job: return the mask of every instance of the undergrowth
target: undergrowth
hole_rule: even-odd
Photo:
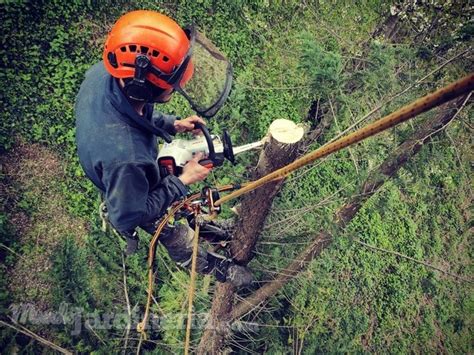
[[[328,125],[319,138],[306,142],[305,149],[315,149],[347,129],[386,100],[390,101],[356,126],[369,122],[473,70],[469,56],[461,57],[403,95],[390,99],[469,45],[473,29],[462,4],[430,2],[394,3],[373,0],[348,6],[341,2],[197,1],[160,2],[144,0],[111,6],[109,2],[75,1],[62,2],[5,2],[0,5],[0,27],[4,34],[0,51],[1,106],[0,143],[2,156],[0,242],[0,312],[3,320],[11,313],[10,305],[28,301],[41,310],[64,310],[66,326],[24,325],[60,345],[77,352],[116,352],[124,345],[123,334],[128,324],[132,328],[128,351],[136,350],[135,318],[130,325],[123,292],[122,244],[113,233],[100,231],[97,191],[79,166],[74,139],[74,100],[87,69],[101,58],[102,46],[110,26],[122,13],[139,8],[158,10],[175,18],[183,26],[192,22],[228,56],[235,69],[234,85],[226,106],[208,124],[216,134],[228,128],[235,146],[263,138],[272,120],[286,118],[305,125],[310,133],[323,122]],[[268,303],[268,307],[247,320],[257,327],[234,335],[233,351],[243,346],[253,351],[273,353],[370,352],[472,352],[472,291],[470,285],[410,261],[362,247],[356,240],[422,260],[467,277],[472,274],[468,208],[472,200],[469,147],[472,116],[467,107],[443,134],[428,144],[396,177],[367,202],[343,234],[337,236],[335,244]],[[271,212],[251,266],[259,280],[268,280],[289,263],[319,230],[332,230],[335,210],[360,187],[368,174],[430,114],[420,118],[290,175]],[[174,265],[161,247],[157,259],[156,301],[151,308],[161,327],[150,332],[152,342],[145,342],[142,349],[158,352],[181,352],[189,275]],[[149,236],[142,234],[139,252],[124,262],[131,310],[139,315],[146,298],[146,260]],[[209,180],[215,185],[246,181],[258,157],[248,152],[237,158],[238,164],[215,169]],[[37,343],[2,326],[0,348],[7,351],[37,352]],[[199,277],[194,311],[199,314],[208,313],[215,282],[209,277]],[[155,108],[184,117],[192,113],[182,97]],[[386,38],[381,30],[391,11],[399,14],[401,20],[395,38]],[[102,325],[106,314],[118,315],[108,328]],[[79,333],[74,322],[75,311],[81,312]],[[37,157],[54,157],[52,166]],[[193,341],[197,342],[202,329],[193,331]],[[28,146],[30,155],[14,153]],[[22,166],[22,174],[10,168]],[[222,215],[231,216],[227,206]]]

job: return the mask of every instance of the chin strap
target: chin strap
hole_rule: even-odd
[[[140,119],[140,121],[139,121],[134,118],[131,119],[142,129],[151,132],[157,136],[158,136],[164,139],[167,143],[171,143],[172,139],[171,135],[164,130],[155,126],[147,120],[145,119]]]

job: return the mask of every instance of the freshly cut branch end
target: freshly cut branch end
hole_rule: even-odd
[[[293,144],[299,142],[303,137],[305,131],[303,127],[297,124],[292,121],[285,119],[278,119],[273,121],[269,128],[268,132],[271,137],[277,141],[284,144]]]

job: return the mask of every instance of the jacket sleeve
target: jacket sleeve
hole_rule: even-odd
[[[187,188],[177,177],[170,175],[161,180],[151,192],[149,181],[157,178],[158,170],[151,164],[143,164],[132,162],[129,163],[124,163],[111,167],[103,177],[103,181],[106,188],[105,198],[109,215],[109,219],[113,226],[120,232],[130,231],[140,225],[153,222],[164,214],[169,206],[175,201],[187,195]]]
[[[158,113],[153,113],[153,122],[155,126],[164,130],[171,135],[176,135],[176,131],[174,127],[174,122],[178,119],[177,116],[172,115],[168,115],[157,112]]]

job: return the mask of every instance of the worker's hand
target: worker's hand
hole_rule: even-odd
[[[195,135],[202,134],[201,130],[197,129],[194,129],[194,124],[195,122],[200,123],[204,125],[206,125],[205,121],[197,115],[193,115],[182,120],[176,120],[174,124],[175,129],[178,133],[191,132]]]
[[[204,180],[208,175],[211,170],[199,164],[199,161],[205,157],[202,153],[197,153],[192,160],[186,163],[183,168],[183,173],[178,177],[183,183],[185,185],[189,185],[194,183],[200,181]]]

